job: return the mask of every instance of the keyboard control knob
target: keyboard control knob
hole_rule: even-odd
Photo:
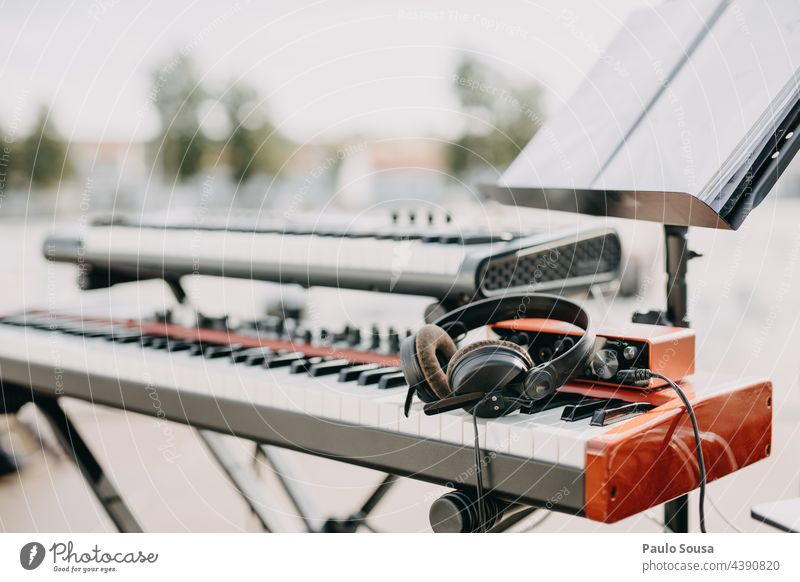
[[[593,355],[590,361],[590,368],[593,375],[602,380],[608,380],[614,377],[617,373],[619,369],[619,362],[615,350],[604,349],[597,352]]]
[[[389,328],[388,343],[388,349],[390,353],[398,353],[400,348],[400,338],[398,332],[394,327]]]
[[[369,348],[372,350],[376,350],[380,349],[381,341],[380,331],[377,325],[372,325],[370,333],[370,344]]]
[[[349,332],[347,339],[347,343],[351,346],[356,346],[360,345],[362,341],[362,336],[360,328],[354,328]]]

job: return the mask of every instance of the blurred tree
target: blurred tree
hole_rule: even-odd
[[[11,161],[10,178],[17,184],[28,184],[38,187],[48,187],[57,184],[61,181],[72,176],[73,168],[70,162],[68,152],[68,144],[55,133],[50,122],[50,111],[46,106],[40,106],[34,125],[29,134],[17,143],[9,146],[11,150],[10,157]]]
[[[455,92],[466,118],[461,135],[450,144],[447,152],[448,168],[452,175],[462,178],[488,169],[487,164],[494,168],[503,168],[511,162],[534,135],[543,122],[541,103],[542,89],[537,83],[520,86],[511,86],[506,79],[469,55],[464,55],[457,67],[453,79]]]
[[[161,121],[160,152],[159,156],[167,180],[184,180],[198,174],[204,166],[206,154],[209,150],[210,142],[200,129],[200,106],[205,98],[205,92],[201,86],[192,61],[184,53],[180,52],[153,73],[153,88],[151,95]]]
[[[288,155],[288,142],[268,119],[261,104],[257,91],[249,86],[237,82],[224,95],[222,100],[230,130],[227,140],[224,145],[226,158],[231,170],[232,177],[238,182],[244,182],[258,172],[273,174],[278,171]]]

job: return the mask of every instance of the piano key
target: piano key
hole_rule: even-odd
[[[414,402],[410,408],[408,418],[401,411],[398,417],[398,432],[413,435],[419,435],[420,425],[420,419],[423,414],[423,404],[419,402]]]
[[[441,439],[441,424],[443,415],[436,415],[430,416],[423,414],[419,418],[419,436],[432,439],[439,440]]]
[[[531,430],[525,415],[516,415],[508,417],[517,421],[509,423],[509,454],[526,458],[535,458],[539,460],[536,454],[535,446],[539,438],[538,432]]]
[[[231,361],[234,363],[247,363],[250,365],[258,365],[263,364],[264,359],[274,353],[270,348],[262,347],[252,347],[239,350],[231,354]]]
[[[204,355],[206,358],[213,359],[225,357],[228,358],[232,354],[242,348],[242,346],[237,344],[233,344],[226,346],[218,346],[208,349],[204,351]]]
[[[309,370],[309,375],[315,377],[334,374],[338,374],[342,370],[353,365],[349,360],[343,359],[337,359],[318,363],[311,366]]]
[[[486,449],[495,451],[506,454],[510,453],[510,426],[515,420],[511,417],[503,417],[496,419],[490,419],[486,425],[486,439],[484,445]],[[510,418],[512,422],[508,422]]]
[[[170,339],[165,346],[166,350],[170,352],[188,352],[191,348],[196,342],[182,340],[176,339]]]
[[[147,343],[147,347],[154,349],[164,349],[168,346],[169,342],[168,338],[164,337],[154,338]]]
[[[301,373],[305,373],[309,372],[310,368],[314,365],[321,363],[326,360],[321,357],[316,356],[297,360],[291,363],[290,368],[290,373],[295,374]]]
[[[116,331],[110,336],[106,338],[107,340],[121,343],[125,343],[138,342],[142,336],[141,332],[133,330],[126,331],[125,329],[121,331]]]
[[[377,369],[363,372],[361,374],[358,378],[358,385],[362,386],[374,384],[378,383],[382,377],[392,374],[396,374],[402,370],[397,367],[382,367]]]
[[[462,430],[463,430],[462,439],[462,443],[466,446],[474,446],[475,442],[475,426],[473,422],[472,414],[468,420],[463,423]],[[487,425],[488,419],[480,418],[476,419],[479,438],[479,443],[482,449],[486,449],[487,437]]]
[[[364,372],[379,368],[379,364],[363,364],[361,365],[357,365],[341,370],[338,377],[338,382],[344,382],[355,381]]]
[[[400,372],[384,375],[380,378],[378,387],[381,389],[388,389],[398,387],[406,386],[407,384],[404,374]]]
[[[608,406],[599,410],[595,411],[590,422],[591,426],[602,427],[631,418],[652,409],[652,405],[644,403],[620,403],[622,404]]]
[[[275,368],[287,366],[290,366],[292,362],[305,358],[305,354],[301,352],[293,352],[285,354],[271,356],[266,359],[263,364],[265,368]]]
[[[597,399],[587,398],[575,404],[571,404],[564,407],[561,418],[563,420],[569,422],[575,421],[591,417],[595,411],[606,406],[609,401],[604,399]]]
[[[457,410],[449,413],[438,415],[441,417],[440,422],[440,436],[441,440],[458,444],[464,444],[464,425],[467,421],[471,421],[471,416],[461,410]]]
[[[402,407],[392,402],[383,402],[380,404],[379,419],[380,428],[390,431],[395,432],[399,430],[398,425],[399,417],[403,414]]]

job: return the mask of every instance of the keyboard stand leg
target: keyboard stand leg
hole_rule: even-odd
[[[292,471],[286,462],[285,456],[287,452],[277,448],[266,445],[257,445],[256,456],[262,458],[271,469],[298,515],[303,521],[305,529],[310,533],[319,532],[325,523],[325,519],[321,517],[321,513],[312,501],[296,484],[298,480],[293,476]]]
[[[46,417],[53,428],[56,436],[67,453],[75,462],[85,480],[89,485],[98,501],[116,527],[118,531],[125,533],[139,533],[143,531],[140,525],[113,484],[107,477],[100,465],[68,416],[61,406],[56,398],[45,398],[36,395],[32,400]]]
[[[323,531],[331,533],[340,532],[344,532],[351,533],[357,531],[358,527],[363,526],[367,526],[366,521],[370,514],[386,494],[399,479],[396,475],[387,474],[358,510],[346,518],[332,518],[328,519],[324,526]]]
[[[502,520],[493,527],[491,528],[490,533],[501,533],[505,532],[509,529],[533,514],[541,509],[537,507],[516,506],[512,509],[506,510],[505,514]]]
[[[258,480],[249,467],[235,460],[224,440],[222,435],[206,430],[199,430],[198,435],[216,461],[226,474],[231,482],[257,518],[265,532],[279,532],[292,531],[291,523],[286,520],[285,516],[270,507],[262,493],[264,488],[263,483]]]
[[[347,518],[330,518],[326,520],[321,518],[321,514],[302,491],[294,485],[295,480],[290,469],[285,462],[285,451],[266,445],[258,445],[258,452],[267,462],[279,480],[284,490],[309,532],[329,532],[340,531],[355,532],[359,526],[365,525],[366,519],[389,490],[399,479],[393,475],[386,475],[380,483],[357,511]]]
[[[684,495],[664,504],[664,527],[666,532],[681,533],[689,533],[689,527],[688,495]]]

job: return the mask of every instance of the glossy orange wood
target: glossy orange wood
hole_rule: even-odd
[[[613,427],[601,437],[592,439],[587,445],[585,479],[585,516],[590,519],[605,522],[614,522],[675,498],[699,486],[699,470],[696,459],[694,438],[689,417],[677,397],[648,412]],[[768,380],[717,382],[711,388],[711,380],[696,377],[692,382],[695,394],[691,399],[701,433],[703,450],[709,482],[715,480],[769,456],[771,447],[772,385]]]

